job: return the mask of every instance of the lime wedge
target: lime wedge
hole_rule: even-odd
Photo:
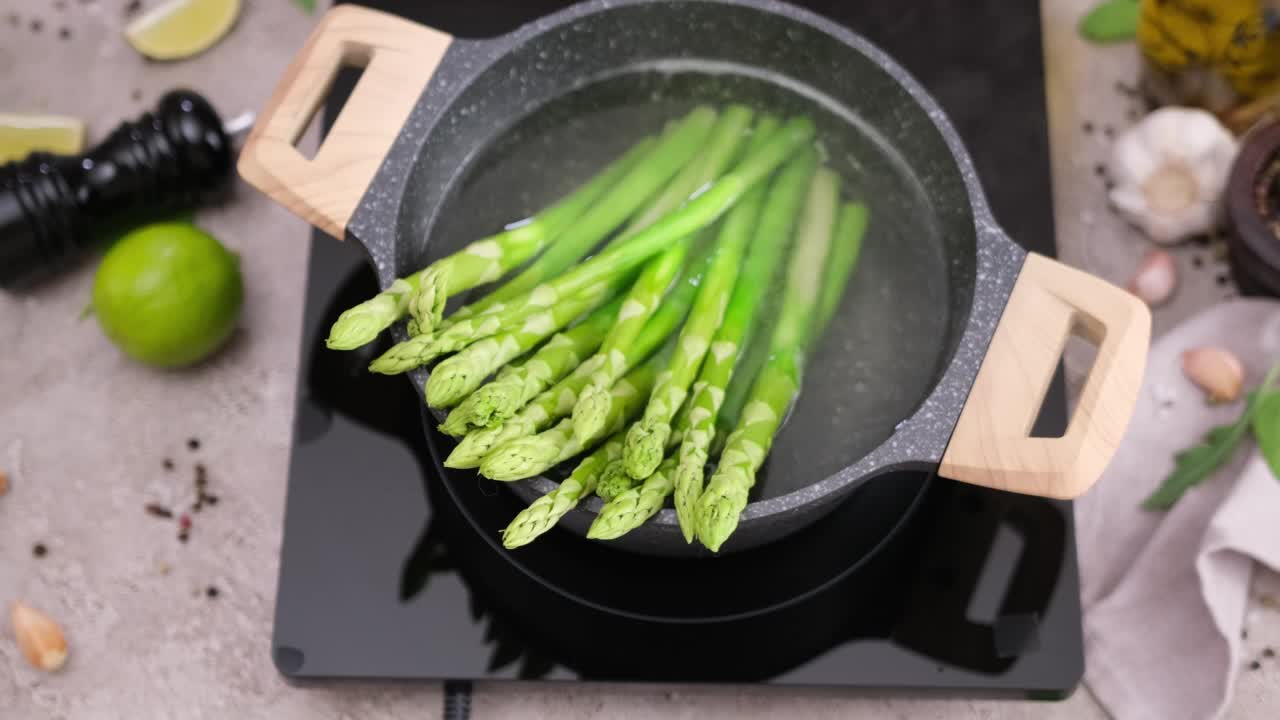
[[[173,0],[155,8],[133,22],[125,29],[126,38],[135,49],[147,57],[158,60],[175,60],[191,57],[212,47],[232,28],[240,10],[240,0]]]
[[[78,154],[83,148],[85,128],[83,122],[75,118],[62,116],[12,114],[0,113],[0,164],[20,160],[36,150],[60,154]]]

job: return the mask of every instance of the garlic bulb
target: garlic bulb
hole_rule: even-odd
[[[1234,137],[1212,114],[1196,108],[1164,107],[1155,111],[1119,136],[1112,147],[1110,170],[1116,184],[1110,194],[1110,200],[1119,211],[1136,224],[1153,240],[1162,244],[1169,244],[1211,230],[1220,216],[1223,195],[1237,147]]]

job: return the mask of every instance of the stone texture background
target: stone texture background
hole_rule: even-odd
[[[49,612],[65,626],[73,654],[65,670],[50,676],[30,669],[17,652],[7,620],[0,629],[0,716],[20,719],[225,717],[299,719],[440,717],[442,696],[437,684],[291,689],[276,674],[267,652],[276,575],[305,265],[306,227],[242,185],[232,205],[200,213],[198,222],[243,255],[247,293],[244,325],[229,348],[199,368],[166,374],[141,368],[119,356],[92,321],[78,318],[89,297],[93,270],[87,266],[25,295],[0,294],[0,467],[10,475],[10,493],[0,500],[0,604],[21,600]],[[120,119],[137,115],[171,87],[185,85],[206,94],[225,115],[259,107],[315,20],[286,0],[248,0],[233,35],[204,56],[176,64],[145,63],[122,39],[128,0],[0,0],[0,110],[61,112],[90,119],[90,139],[100,138]],[[915,698],[892,695],[745,689],[511,684],[477,687],[474,717],[768,718],[1088,718],[1105,716],[1084,688],[1061,704]],[[1105,156],[1103,138],[1080,132],[1082,120],[1123,127],[1127,106],[1112,81],[1134,76],[1133,48],[1089,49],[1074,36],[1074,21],[1091,0],[1044,2],[1059,242],[1064,259],[1121,283],[1143,250],[1140,240],[1108,214],[1094,165]],[[1280,704],[1280,664],[1242,675],[1229,715],[1235,718],[1271,718]],[[191,478],[196,462],[205,464],[219,504],[197,515],[188,544],[177,542],[175,525],[143,513],[147,501],[183,508],[195,498]],[[1210,260],[1203,271],[1187,272],[1176,300],[1157,314],[1157,332],[1230,290],[1216,284],[1217,265]],[[1255,606],[1250,615],[1250,658],[1266,645],[1280,645],[1280,612]],[[1280,591],[1277,576],[1259,574],[1256,593]],[[1179,260],[1189,271],[1192,255],[1211,250],[1180,250]],[[49,548],[43,559],[31,554],[36,542]],[[199,451],[186,448],[188,437],[200,438]]]

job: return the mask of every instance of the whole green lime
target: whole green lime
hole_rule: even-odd
[[[126,234],[110,249],[97,270],[93,290],[93,310],[105,334],[128,355],[141,362],[158,367],[181,367],[200,361],[223,344],[235,328],[242,305],[243,289],[237,258],[210,235],[188,223],[168,222],[149,225]]]

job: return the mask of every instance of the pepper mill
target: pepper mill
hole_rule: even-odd
[[[21,161],[0,166],[0,287],[13,288],[28,286],[67,267],[91,249],[97,240],[132,226],[171,217],[176,213],[218,200],[230,186],[233,157],[232,142],[216,111],[202,96],[187,90],[174,90],[163,96],[155,110],[116,128],[105,140],[82,156],[64,156],[38,152]]]

